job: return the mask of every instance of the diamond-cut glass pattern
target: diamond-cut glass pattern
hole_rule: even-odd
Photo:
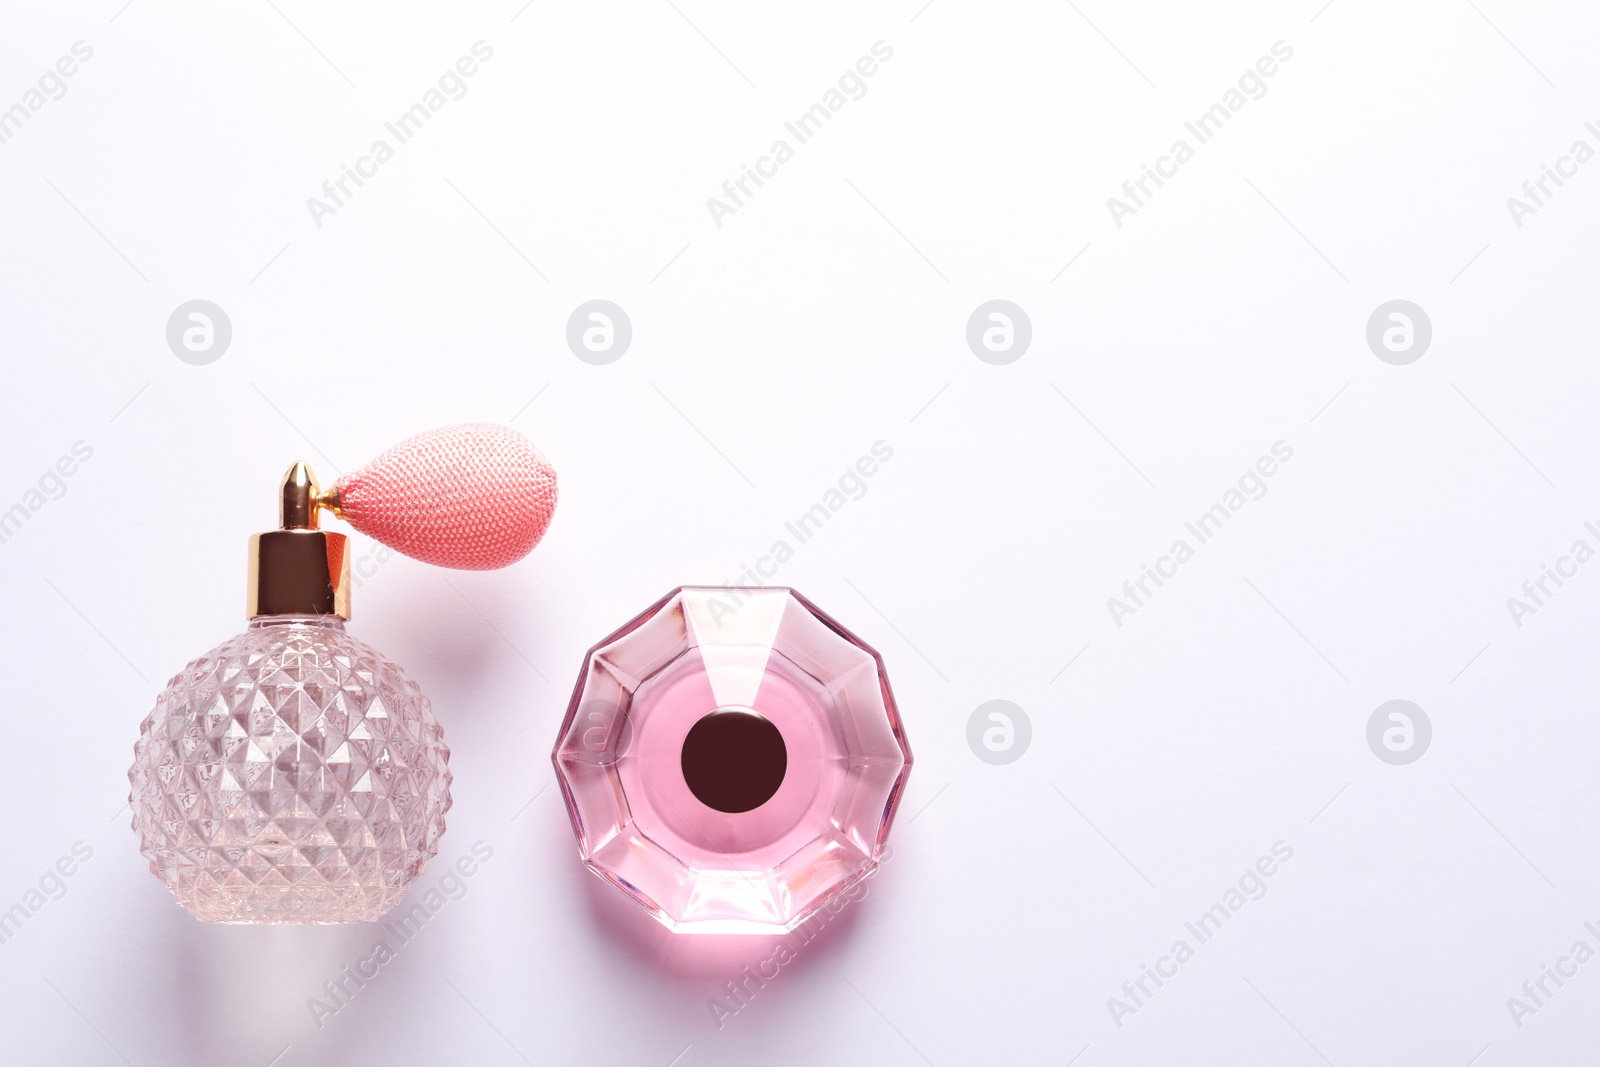
[[[203,921],[251,923],[329,923],[374,921],[395,905],[437,850],[450,800],[449,752],[427,699],[401,668],[346,632],[338,618],[279,617],[255,622],[250,629],[193,661],[171,681],[142,725],[130,774],[133,823],[151,867],[185,909]]]

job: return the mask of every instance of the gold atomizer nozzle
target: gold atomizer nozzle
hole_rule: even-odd
[[[272,615],[329,615],[349,619],[350,567],[347,536],[318,529],[319,509],[325,508],[339,515],[337,487],[322,490],[308,465],[298,461],[291,466],[280,483],[280,529],[252,535],[249,541],[249,571],[247,593],[247,614],[251,619]]]

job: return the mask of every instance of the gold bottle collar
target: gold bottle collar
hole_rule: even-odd
[[[339,514],[337,487],[321,490],[311,469],[302,461],[290,466],[280,485],[280,529],[252,535],[249,541],[247,612],[249,619],[273,615],[331,615],[347,620],[350,616],[350,565],[347,536],[318,529],[319,508]]]

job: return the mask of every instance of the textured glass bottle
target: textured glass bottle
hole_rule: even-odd
[[[448,750],[427,699],[400,667],[347,633],[349,565],[345,536],[315,528],[319,489],[304,464],[297,464],[283,482],[282,529],[251,538],[250,629],[191,662],[171,681],[142,725],[130,777],[133,823],[151,867],[183,907],[200,920],[243,923],[332,923],[376,920],[395,905],[437,850],[449,801]]]

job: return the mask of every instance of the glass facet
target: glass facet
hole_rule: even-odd
[[[685,587],[675,591],[597,645],[588,654],[552,756],[585,864],[677,932],[787,932],[877,866],[913,760],[879,654],[797,593],[784,588]]]
[[[142,725],[130,777],[133,823],[150,866],[184,908],[200,920],[241,923],[339,923],[377,920],[397,903],[437,850],[450,800],[449,752],[427,699],[401,668],[345,631],[342,619],[325,616],[278,616],[255,620],[248,630],[193,661],[171,681]]]

